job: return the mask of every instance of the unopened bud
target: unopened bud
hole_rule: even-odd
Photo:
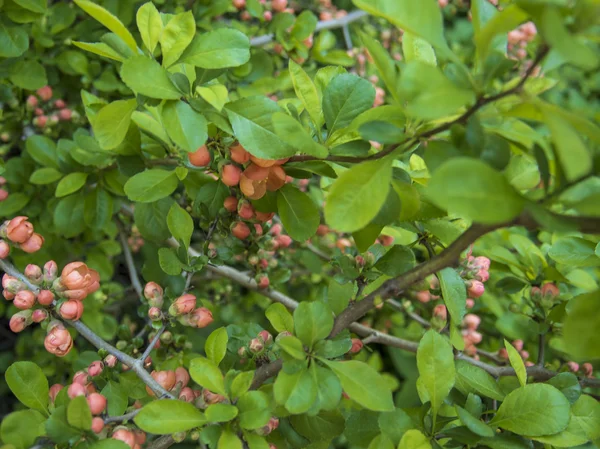
[[[43,309],[37,309],[33,311],[32,318],[33,322],[38,323],[40,323],[48,318],[49,315],[47,311]]]
[[[43,281],[48,284],[52,283],[56,278],[57,277],[58,267],[55,261],[51,260],[45,263],[43,270]]]
[[[151,307],[148,312],[148,317],[153,321],[158,321],[162,319],[162,311],[157,307]]]
[[[104,363],[110,368],[114,368],[116,365],[118,361],[115,355],[110,354],[104,359]]]
[[[95,361],[90,364],[88,368],[88,373],[91,377],[95,377],[100,375],[103,371],[104,367],[104,364],[100,361]]]
[[[352,345],[350,351],[349,349],[349,354],[354,354],[359,353],[363,346],[363,342],[360,339],[356,338],[352,338]]]
[[[264,348],[264,343],[259,338],[255,338],[250,341],[249,348],[252,353],[257,353],[261,352]]]
[[[39,266],[32,264],[28,264],[30,265],[27,265],[24,271],[25,276],[30,280],[33,284],[38,285],[43,281],[43,275],[42,270]]]
[[[272,336],[268,331],[264,330],[260,332],[259,333],[259,338],[264,342],[266,346],[270,346],[271,345],[273,341],[273,337]]]

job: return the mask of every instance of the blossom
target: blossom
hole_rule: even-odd
[[[60,322],[55,322],[48,326],[49,331],[44,341],[44,345],[47,351],[59,357],[63,357],[69,353],[73,345],[73,340],[67,329]]]

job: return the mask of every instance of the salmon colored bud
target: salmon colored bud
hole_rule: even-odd
[[[243,165],[243,164],[247,163],[250,159],[250,153],[249,153],[239,144],[238,144],[231,147],[230,146],[231,158],[233,161]]]
[[[117,364],[118,360],[115,355],[109,354],[111,355],[106,356],[104,360],[104,363],[110,368],[114,368]]]
[[[73,345],[73,340],[70,334],[61,323],[55,321],[48,326],[48,333],[44,341],[44,345],[47,351],[59,357],[62,357],[68,354]]]
[[[260,331],[262,332],[259,332],[258,336],[266,345],[270,345],[273,341],[273,337],[268,331],[264,330]]]
[[[162,319],[162,311],[157,307],[151,307],[148,312],[148,317],[153,321],[158,321]]]
[[[204,167],[210,164],[211,160],[211,155],[206,145],[202,145],[197,151],[188,153],[188,157],[190,164],[196,167]]]
[[[3,288],[9,291],[15,295],[18,291],[26,289],[26,286],[20,281],[16,278],[5,273],[2,279],[2,284]]]
[[[445,305],[440,304],[440,305],[435,306],[434,310],[433,311],[433,316],[445,321],[446,319],[447,321],[447,309]]]
[[[317,229],[317,232],[316,232],[318,236],[324,236],[328,234],[329,233],[329,229],[327,225],[321,224],[320,224]]]
[[[269,445],[269,449],[278,449],[276,445],[271,443]]]
[[[532,287],[530,293],[531,298],[535,300],[540,298],[542,294],[541,289],[538,287]]]
[[[50,283],[54,281],[56,279],[58,271],[58,267],[55,261],[51,260],[47,262],[46,263],[43,268],[43,278],[44,282]]]
[[[485,291],[485,287],[483,283],[481,281],[473,280],[467,282],[467,292],[469,296],[476,299],[482,296]]]
[[[86,289],[92,282],[92,270],[88,268],[86,264],[82,262],[73,262],[66,265],[63,269],[60,278],[61,282],[67,290],[71,290]]]
[[[70,109],[66,108],[65,109],[61,109],[58,113],[59,120],[63,121],[67,121],[71,120],[72,116],[72,112]]]
[[[12,332],[17,333],[22,332],[32,321],[32,312],[29,310],[25,310],[20,312],[15,313],[11,318],[9,322],[9,327]]]
[[[94,361],[89,365],[88,369],[88,373],[91,377],[95,377],[100,375],[101,374],[102,374],[104,368],[104,364],[100,361]]]
[[[146,440],[146,433],[141,430],[137,429],[133,431],[135,436],[136,443],[140,445],[144,444]]]
[[[382,245],[386,247],[392,245],[394,241],[394,237],[382,234],[382,235],[379,236],[379,240],[380,240]]]
[[[40,323],[48,318],[49,315],[47,311],[43,309],[37,309],[33,311],[32,316],[32,321],[36,323]]]
[[[44,243],[44,239],[39,233],[34,233],[28,240],[20,245],[20,249],[27,253],[34,253],[40,250]]]
[[[44,101],[48,101],[52,98],[53,94],[53,89],[49,86],[46,86],[39,88],[36,92],[39,97]]]
[[[4,189],[0,189],[0,202],[6,200],[8,198],[9,194],[9,192]]]
[[[33,120],[33,124],[39,128],[44,128],[46,125],[48,121],[48,117],[44,115],[40,115]]]
[[[432,300],[430,291],[428,290],[424,290],[416,293],[416,298],[419,302],[423,303],[427,303]]]
[[[233,2],[232,2],[234,7],[239,10],[243,9],[246,5],[246,0],[233,0]]]
[[[103,430],[104,426],[104,420],[99,417],[95,417],[92,419],[92,423],[91,428],[93,432],[97,434],[101,432]]]
[[[282,224],[276,223],[271,228],[269,232],[274,236],[279,236],[283,230]]]
[[[3,292],[2,293],[6,300],[11,301],[14,299],[15,295],[15,294],[7,290],[3,290]]]
[[[476,330],[480,324],[482,319],[478,316],[473,314],[466,314],[463,320],[463,325],[465,325],[468,329],[472,330]]]
[[[530,355],[528,351],[522,350],[524,351],[520,351],[520,354],[523,359],[526,360],[530,357]]]
[[[541,291],[542,295],[547,298],[555,298],[559,296],[560,292],[558,288],[555,284],[551,283],[547,283],[542,286]]]
[[[37,285],[38,284],[42,282],[43,275],[42,270],[39,266],[32,264],[28,264],[30,265],[27,265],[24,271],[25,276],[33,283]]]
[[[93,415],[97,415],[101,413],[105,410],[107,403],[106,398],[102,395],[98,393],[92,393],[87,397],[87,401],[91,412]]]
[[[286,181],[286,174],[283,168],[279,166],[274,166],[269,169],[269,173],[266,186],[268,191],[276,191],[285,185]]]
[[[266,194],[267,188],[267,182],[269,175],[269,169],[251,163],[240,176],[240,188],[243,194],[248,198],[256,200],[261,198]]]
[[[269,287],[270,283],[270,281],[267,275],[259,275],[257,281],[257,285],[259,289],[265,289]]]
[[[90,382],[90,378],[87,372],[85,371],[79,371],[74,374],[73,381],[73,383],[78,383],[84,386],[85,386]]]
[[[63,303],[60,308],[59,312],[62,318],[68,320],[79,320],[83,313],[84,309],[83,302],[75,300],[70,300]]]
[[[23,216],[19,216],[10,220],[6,228],[6,232],[7,238],[11,241],[15,243],[24,243],[33,236],[34,230],[33,225],[27,221],[29,217]]]
[[[35,303],[36,299],[34,293],[28,290],[22,290],[17,292],[14,299],[13,303],[18,309],[22,310],[26,310],[31,308]]]
[[[29,95],[26,100],[26,104],[29,108],[33,109],[33,108],[37,107],[38,103],[38,99],[37,97],[33,95]]]
[[[243,219],[248,220],[252,219],[254,215],[254,209],[250,203],[244,200],[245,201],[240,201],[238,205],[238,212],[239,216]]]
[[[196,305],[196,297],[191,294],[184,294],[176,299],[174,303],[169,307],[169,312],[172,316],[176,316],[191,313],[195,309]]]
[[[72,383],[68,388],[67,393],[70,399],[73,399],[78,396],[84,396],[86,395],[86,391],[85,386],[79,383]]]
[[[256,223],[252,226],[254,226],[255,232],[257,236],[262,236],[263,234],[263,229],[261,225],[257,223]]]
[[[252,353],[257,353],[261,352],[264,348],[264,344],[262,340],[258,338],[255,338],[250,341],[249,348]]]
[[[44,115],[44,110],[41,108],[35,108],[34,112],[37,117]],[[34,125],[35,123],[35,118],[34,120]]]
[[[567,364],[568,370],[574,373],[577,373],[579,370],[579,364],[573,361],[569,361]]]
[[[357,338],[353,338],[351,339],[352,345],[348,353],[350,354],[354,354],[359,353],[363,346],[363,342],[359,339]]]
[[[498,356],[503,359],[508,360],[509,358],[507,350],[504,348],[502,348],[498,350]]]
[[[0,240],[0,259],[5,259],[9,256],[10,252],[10,248],[9,244],[5,241],[4,240]]]
[[[175,386],[176,382],[176,377],[174,371],[154,371],[150,374],[158,384],[162,386],[165,390],[169,391]],[[146,389],[149,395],[154,396],[154,392],[147,386]]]
[[[591,363],[587,362],[582,364],[581,368],[586,377],[591,378],[592,378],[593,372],[593,367]]]
[[[272,12],[267,10],[263,12],[263,17],[265,21],[271,21],[273,17]]]
[[[126,444],[132,449],[136,449],[136,439],[134,433],[124,428],[120,428],[114,431],[111,438],[117,440],[123,441]]]
[[[190,376],[187,370],[183,367],[179,367],[175,370],[176,384],[178,384],[182,387],[186,387],[188,384],[190,380]]]
[[[523,340],[517,339],[519,340],[514,340],[512,343],[513,347],[518,351],[522,351],[524,346],[524,344]]]
[[[263,212],[255,211],[256,219],[264,223],[272,219],[274,215],[274,212],[267,213]]]
[[[191,318],[191,322],[194,327],[201,328],[207,327],[209,325],[213,322],[213,316],[211,311],[204,307],[195,309],[192,313]]]
[[[271,5],[271,6],[273,10],[278,12],[282,12],[286,9],[287,5],[287,0],[272,0]]]
[[[275,238],[279,248],[287,248],[291,245],[292,241],[291,237],[287,235],[280,235]]]
[[[39,304],[43,305],[44,306],[48,306],[52,304],[54,300],[54,295],[51,291],[47,290],[41,290],[38,294],[37,301],[38,299]]]
[[[241,172],[240,168],[234,165],[224,165],[222,169],[222,174],[221,179],[224,184],[231,187],[238,185],[240,181]]]
[[[484,269],[480,269],[475,276],[476,279],[482,282],[487,282],[489,279],[489,271],[488,271]]]
[[[233,196],[228,196],[224,201],[224,207],[227,211],[232,212],[236,212],[238,208],[238,202],[237,198]]]
[[[195,400],[195,396],[191,388],[187,387],[186,387],[181,390],[181,391],[179,395],[179,400],[180,400],[191,403]]]
[[[350,240],[346,238],[339,238],[336,242],[336,246],[341,252],[345,252],[346,249],[352,247],[352,244]]]
[[[468,309],[472,309],[474,307],[475,303],[475,301],[473,299],[469,298],[467,298],[466,303],[466,308]]]
[[[203,397],[206,404],[210,404],[210,405],[222,402],[226,399],[221,395],[214,393],[207,389],[203,389]]]
[[[54,103],[55,108],[60,109],[62,109],[66,107],[66,105],[65,101],[61,99],[56,99]]]
[[[473,259],[472,264],[474,266],[480,268],[480,269],[489,270],[490,266],[491,263],[489,258],[482,256],[478,256]]]
[[[64,386],[60,384],[53,384],[49,389],[49,397],[51,402],[54,402],[56,399],[56,397],[60,391],[64,388]]]
[[[235,222],[232,227],[231,230],[233,236],[241,240],[244,240],[249,237],[251,232],[249,228],[245,223],[241,222]]]

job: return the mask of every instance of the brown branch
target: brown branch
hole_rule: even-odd
[[[283,359],[279,359],[272,362],[262,366],[256,370],[252,383],[249,389],[254,390],[258,389],[264,382],[270,378],[275,376],[281,369],[283,365]]]

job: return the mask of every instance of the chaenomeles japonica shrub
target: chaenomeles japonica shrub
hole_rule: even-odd
[[[600,5],[596,0],[317,0],[229,0],[93,1],[0,0],[0,171],[0,265],[2,277],[0,368],[3,373],[0,438],[4,448],[163,449],[174,445],[216,449],[600,448],[600,275],[600,138],[598,92]]]

